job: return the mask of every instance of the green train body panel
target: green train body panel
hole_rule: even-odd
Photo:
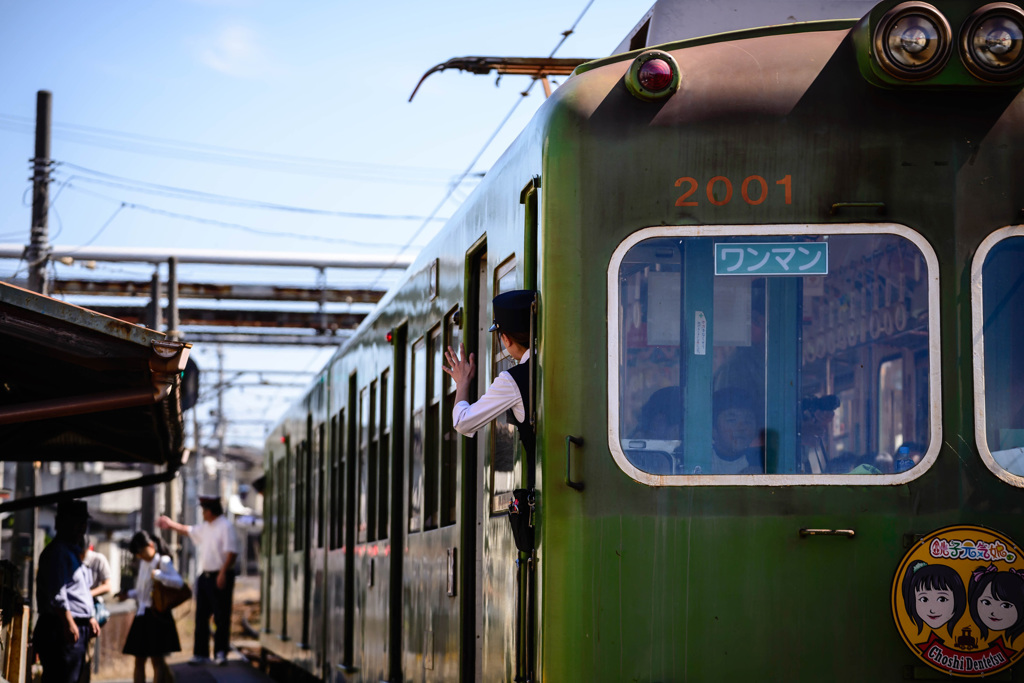
[[[985,237],[1019,221],[1023,203],[1024,106],[1018,83],[979,85],[962,66],[925,84],[880,82],[864,69],[863,37],[895,3],[887,1],[859,24],[829,22],[736,33],[659,46],[679,64],[681,89],[661,102],[645,102],[629,94],[623,79],[638,51],[587,64],[559,88],[470,198],[325,370],[306,401],[294,408],[268,440],[263,647],[319,679],[376,681],[540,681],[892,681],[946,677],[904,644],[894,616],[893,588],[901,563],[921,538],[938,529],[966,524],[1024,540],[1022,479],[995,474],[978,445],[972,266]],[[723,480],[655,472],[637,477],[620,464],[614,378],[623,350],[615,340],[612,265],[625,242],[644,229],[683,240],[738,229],[753,238],[784,226],[838,236],[873,227],[916,234],[935,259],[924,286],[938,306],[927,319],[932,337],[913,342],[930,394],[903,431],[929,440],[921,466],[906,475],[800,479],[782,472]],[[470,440],[451,432],[451,388],[438,367],[436,343],[464,342],[478,353],[478,393],[492,380],[499,360],[487,334],[489,302],[507,265],[506,284],[539,289],[536,335],[536,554],[517,553],[505,512],[507,493],[494,489],[496,424]],[[710,462],[708,433],[695,428],[683,438],[686,462]],[[934,3],[956,24],[984,3]],[[685,416],[711,422],[713,407],[689,394]],[[522,452],[507,471],[518,489],[532,483]],[[869,402],[857,432],[878,434],[878,407]],[[1019,666],[995,671],[996,680],[1024,680]],[[535,246],[532,242],[530,191],[538,197]],[[378,533],[359,531],[370,515],[375,504]],[[375,494],[359,493],[387,471]],[[377,408],[360,409],[364,390]],[[1010,358],[1008,376],[1024,376]]]

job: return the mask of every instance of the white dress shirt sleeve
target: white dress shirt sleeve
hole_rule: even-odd
[[[160,557],[158,565],[153,574],[154,579],[164,585],[171,588],[179,588],[184,584],[184,580],[176,570],[170,557],[165,555]]]
[[[525,409],[519,389],[509,373],[502,371],[482,397],[473,404],[461,400],[453,407],[453,427],[461,434],[471,438],[482,427],[499,415],[511,408],[516,419],[520,421],[525,420]]]

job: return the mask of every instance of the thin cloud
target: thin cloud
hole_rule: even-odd
[[[247,27],[235,25],[226,27],[215,36],[206,39],[197,48],[199,60],[208,67],[229,76],[239,78],[257,79],[273,76],[282,72],[281,68],[275,64],[260,43],[259,37],[255,31]]]

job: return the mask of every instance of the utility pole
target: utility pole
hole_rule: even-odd
[[[217,468],[215,483],[215,490],[218,497],[222,495],[221,472],[220,468],[224,461],[225,445],[225,439],[227,424],[224,414],[224,395],[225,387],[224,364],[224,351],[222,345],[218,345],[218,380],[216,433],[217,441],[217,454],[216,458]]]
[[[182,337],[179,328],[180,324],[178,302],[177,257],[171,256],[168,260],[168,317],[166,334],[170,340],[178,340]],[[175,489],[182,481],[180,475],[178,479],[169,481],[164,486],[164,514],[169,517],[176,518],[174,507],[175,498]],[[164,529],[163,534],[164,541],[172,545],[176,545],[176,539],[172,539],[171,529]]]
[[[48,192],[50,180],[51,158],[50,160],[51,136],[52,94],[48,91],[37,91],[37,115],[35,137],[35,154],[32,160],[33,176],[33,197],[30,242],[24,253],[28,266],[29,289],[44,295],[49,295],[47,271],[50,253],[50,245],[48,241],[48,211],[49,207]]]
[[[44,295],[48,294],[47,268],[50,251],[48,239],[48,223],[50,168],[52,94],[48,91],[38,91],[35,145],[35,153],[32,162],[33,203],[30,242],[24,253],[28,266],[29,289]],[[35,506],[15,512],[12,558],[21,571],[21,591],[30,606],[34,601],[35,559],[38,555],[37,543],[38,512]],[[35,498],[39,489],[38,463],[19,461],[16,468],[16,498]]]
[[[156,485],[142,486],[141,497],[140,522],[140,529],[145,530],[152,533],[156,528]],[[158,267],[152,278],[151,290],[150,329],[158,331],[162,328],[162,284],[160,278],[159,268]],[[139,468],[142,474],[153,474],[155,465],[150,464],[144,464]]]

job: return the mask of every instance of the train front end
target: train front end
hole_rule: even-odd
[[[646,47],[584,66],[555,93],[546,117],[539,283],[543,298],[540,319],[539,667],[542,680],[633,681],[781,680],[892,681],[939,676],[1024,678],[1016,664],[1024,651],[1024,494],[1024,231],[1019,226],[1024,197],[1019,171],[1024,151],[1024,10],[1015,3],[890,1],[879,4],[860,20],[789,24]]]

